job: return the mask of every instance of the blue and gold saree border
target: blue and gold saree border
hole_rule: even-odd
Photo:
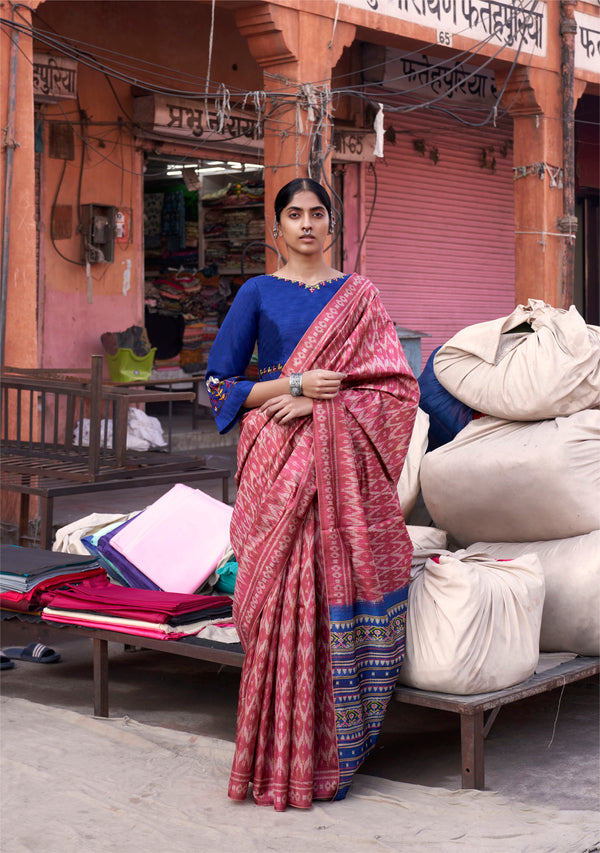
[[[386,594],[381,601],[356,601],[349,605],[330,606],[331,655],[340,776],[338,792],[335,799],[344,799],[354,774],[375,745],[392,692],[396,684],[404,656],[408,585]]]

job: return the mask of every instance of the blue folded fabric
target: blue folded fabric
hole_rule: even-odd
[[[108,576],[119,584],[128,586],[125,579],[111,561],[101,554],[98,549],[94,539],[97,538],[95,534],[82,537],[81,541],[90,554],[96,556],[98,562],[105,570]],[[102,533],[106,532],[103,529]]]
[[[110,539],[119,531],[129,524],[133,519],[130,519],[100,536],[97,543],[98,552],[108,560],[109,560],[116,569],[122,576],[125,583],[130,587],[149,590],[161,590],[158,586],[145,575],[133,564],[115,549],[110,544]]]
[[[428,437],[429,442],[427,451],[431,451],[453,440],[458,433],[473,419],[473,410],[449,393],[441,384],[437,378],[433,368],[433,360],[441,347],[437,347],[431,354],[418,380],[420,391],[419,407],[428,414],[430,420]]]

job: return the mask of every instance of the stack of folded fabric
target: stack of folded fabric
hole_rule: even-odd
[[[41,614],[46,621],[100,628],[146,637],[169,640],[177,640],[190,635],[196,634],[208,625],[230,624],[232,614],[232,599],[228,596],[179,594],[160,591],[124,588],[109,584],[103,587],[79,586],[69,586],[54,595]]]
[[[232,508],[201,491],[178,483],[146,509],[124,522],[113,523],[82,538],[82,543],[95,555],[110,577],[119,584],[133,588],[191,594],[200,591],[214,572],[229,545],[229,530]]]
[[[23,612],[39,611],[55,591],[67,584],[73,585],[83,581],[106,582],[106,572],[93,556],[88,557],[84,556],[2,544],[1,549],[2,569],[0,573],[0,605],[2,609]]]
[[[131,576],[127,572],[127,567],[120,567],[110,559],[110,535],[123,525],[127,519],[122,517],[118,520],[109,522],[81,538],[82,545],[86,548],[89,553],[97,558],[99,564],[105,569],[106,573],[113,583],[123,586],[138,586],[136,575],[137,571],[134,566]],[[142,575],[142,588],[156,589],[156,586],[148,586]]]

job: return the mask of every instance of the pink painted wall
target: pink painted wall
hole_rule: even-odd
[[[82,237],[76,232],[83,129],[76,100],[43,106],[45,151],[42,166],[42,245],[40,295],[40,364],[49,367],[83,367],[89,364],[91,354],[103,352],[99,336],[106,331],[120,331],[133,324],[143,325],[143,158],[129,121],[133,108],[132,84],[111,79],[115,93],[104,75],[80,62],[78,68],[79,106],[91,123],[85,129],[86,142],[81,179],[80,202],[129,208],[132,212],[132,236],[129,245],[116,244],[114,263],[91,265],[93,302],[88,301],[86,268],[62,258],[55,248],[72,261],[82,261]],[[115,69],[123,56],[121,71],[148,84],[185,90],[195,94],[202,93],[207,70],[211,4],[199,2],[56,2],[49,0],[40,7],[39,26],[76,40],[79,46]],[[220,7],[216,12],[211,77],[231,87],[235,99],[235,89],[261,88],[263,78],[234,22],[232,9]],[[73,122],[75,134],[75,160],[67,161],[61,183],[64,161],[48,157],[49,121]],[[73,206],[73,233],[71,238],[52,241],[50,233],[51,211],[58,190],[57,204]],[[125,66],[131,56],[139,60],[136,70]],[[48,47],[39,44],[36,49],[48,53]]]

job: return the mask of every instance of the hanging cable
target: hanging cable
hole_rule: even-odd
[[[211,21],[209,39],[208,59],[206,80],[204,98],[204,116],[205,126],[210,130],[212,130],[208,109],[208,95],[212,58],[214,32],[215,12],[215,4],[216,0],[212,0],[211,9]]]
[[[74,265],[81,266],[86,266],[83,262],[74,260],[68,257],[61,252],[56,244],[56,241],[54,233],[54,226],[55,212],[60,191],[63,181],[67,164],[67,160],[63,160],[63,166],[51,208],[50,227],[50,237],[53,248],[62,259]]]
[[[378,188],[377,173],[373,163],[369,163],[369,166],[373,174],[374,185],[373,196],[370,213],[359,244],[357,252],[356,261],[354,267],[355,269],[359,269],[360,255],[367,233],[369,229],[374,212],[378,193]]]

